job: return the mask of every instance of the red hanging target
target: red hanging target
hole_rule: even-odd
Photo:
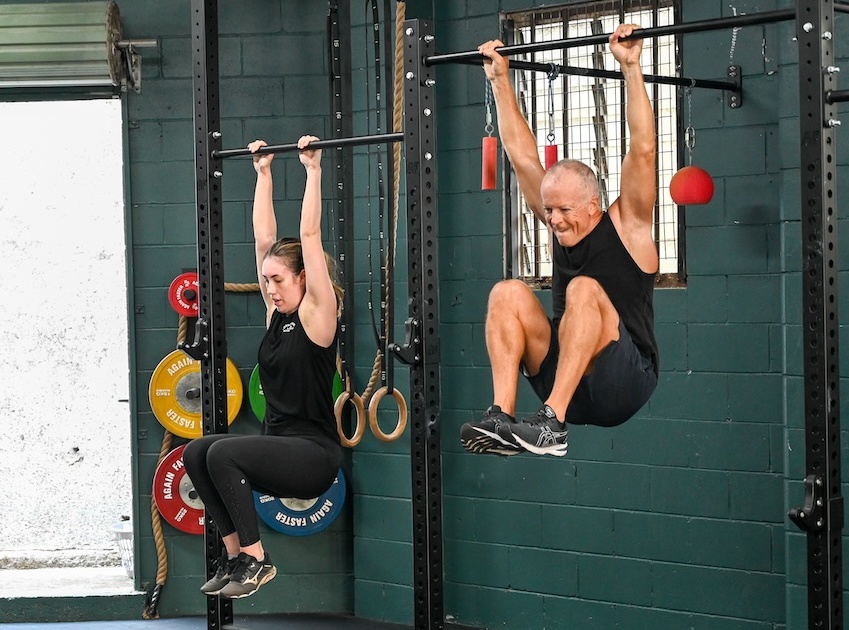
[[[173,309],[180,315],[187,317],[197,317],[199,310],[198,298],[199,294],[198,283],[198,276],[196,272],[186,272],[176,277],[172,282],[169,288],[168,295],[169,302]]]
[[[677,205],[693,205],[706,204],[711,201],[714,191],[714,184],[712,178],[705,170],[695,166],[691,165],[682,168],[674,174],[670,182],[669,189],[671,197]]]
[[[494,190],[496,186],[497,150],[497,138],[490,136],[482,138],[482,182],[481,186],[482,190]]]
[[[545,146],[545,170],[550,169],[554,164],[558,162],[559,158],[558,151],[558,146],[553,144],[549,144]]]

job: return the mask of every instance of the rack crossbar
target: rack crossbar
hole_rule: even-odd
[[[553,71],[559,74],[564,74],[624,80],[624,76],[621,72],[612,70],[596,69],[556,64],[536,62],[531,62],[520,60],[510,60],[510,69],[526,70],[549,73]],[[646,83],[652,83],[673,85],[685,87],[716,89],[730,91],[735,91],[739,89],[739,85],[734,82],[698,79],[683,77],[674,77],[658,75],[646,74],[642,76]],[[467,65],[480,65],[481,59],[464,59],[456,62]]]
[[[640,39],[747,26],[791,20],[797,15],[795,9],[783,9],[772,11],[734,16],[663,26],[637,29],[628,37],[622,40]],[[496,52],[505,56],[602,44],[609,42],[609,34],[588,36],[550,41],[505,46],[497,48]],[[425,57],[424,61],[425,65],[431,65],[462,62],[467,59],[480,63],[486,58],[476,50],[463,52],[439,54]]]
[[[391,133],[335,139],[315,140],[308,145],[314,149],[333,148],[345,146],[352,146],[399,142],[403,141],[404,137],[403,131]],[[297,143],[277,145],[269,145],[259,148],[255,153],[246,148],[222,150],[212,152],[213,159],[222,159],[234,157],[246,157],[261,154],[291,152],[300,150]]]

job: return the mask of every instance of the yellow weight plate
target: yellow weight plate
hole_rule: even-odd
[[[192,439],[203,436],[201,391],[200,382],[200,362],[196,361],[180,350],[175,350],[161,360],[152,375],[149,386],[149,399],[151,408],[158,421],[170,432],[184,438]],[[228,425],[234,421],[241,407],[243,399],[243,387],[238,370],[228,357],[226,364],[228,414]]]

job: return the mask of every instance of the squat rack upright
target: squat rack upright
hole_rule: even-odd
[[[795,12],[773,12],[762,24],[796,17],[799,60],[801,210],[803,249],[803,295],[806,463],[805,505],[791,511],[790,518],[808,534],[808,619],[810,628],[842,628],[842,549],[843,503],[840,479],[838,326],[837,309],[836,116],[835,103],[849,99],[849,92],[835,89],[833,47],[834,11],[847,12],[847,4],[826,0],[797,0]],[[405,344],[394,348],[397,355],[411,365],[410,394],[415,626],[417,630],[443,629],[442,527],[439,428],[439,364],[436,187],[433,65],[454,60],[432,54],[432,24],[410,19],[404,25],[404,120],[410,307]],[[216,0],[192,0],[193,66],[197,204],[199,308],[195,341],[182,348],[201,363],[203,433],[227,433],[226,357],[221,196],[220,129],[218,66],[218,17]],[[231,601],[209,596],[207,611],[208,628],[220,629],[233,621]],[[205,538],[208,572],[219,553],[218,533],[208,524]],[[662,27],[665,35],[694,31],[691,24]],[[735,18],[712,20],[709,28],[733,27]],[[659,35],[658,29],[641,29],[640,38]]]
[[[392,345],[399,359],[410,364],[410,403],[414,588],[416,628],[442,628],[442,574],[441,465],[439,438],[439,365],[436,191],[434,108],[432,71],[423,66],[422,59],[430,50],[431,39],[418,39],[412,26],[405,29],[405,36],[413,46],[405,55],[404,130],[406,177],[409,309],[405,343]],[[222,157],[241,155],[240,150],[222,152],[220,133],[217,0],[192,0],[193,77],[197,228],[198,313],[194,342],[181,345],[181,349],[200,362],[203,434],[227,433],[226,359],[227,355],[224,297],[223,217],[221,191]],[[233,602],[214,596],[207,596],[207,627],[218,630],[233,623]],[[220,554],[220,537],[214,524],[207,522],[205,533],[207,575],[214,573],[214,561]],[[322,145],[339,147],[398,139],[396,134],[384,134],[389,136],[360,141],[322,140]],[[278,150],[291,150],[292,146],[280,146]]]

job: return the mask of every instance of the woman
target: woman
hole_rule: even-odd
[[[214,576],[200,588],[206,594],[238,599],[252,594],[276,575],[276,570],[260,540],[252,490],[280,497],[311,498],[321,495],[332,485],[343,458],[333,410],[332,387],[335,371],[337,326],[342,291],[332,278],[333,261],[323,250],[321,238],[321,150],[308,149],[314,135],[299,138],[300,160],[307,172],[300,222],[300,238],[277,239],[277,226],[273,207],[271,166],[273,154],[255,155],[253,164],[257,174],[253,213],[257,271],[267,312],[266,330],[258,352],[259,373],[266,401],[266,412],[260,436],[222,434],[205,436],[188,443],[182,455],[186,470],[205,505],[207,518],[212,518],[222,536],[225,549]],[[253,153],[267,143],[260,140],[248,144]]]

